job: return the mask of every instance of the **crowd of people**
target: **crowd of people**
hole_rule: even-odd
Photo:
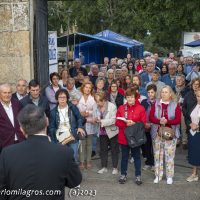
[[[199,128],[200,112],[200,63],[194,61],[192,57],[182,57],[176,58],[174,53],[169,53],[169,56],[163,60],[159,59],[158,54],[154,53],[141,59],[133,59],[129,53],[125,59],[112,58],[109,62],[109,58],[105,57],[103,64],[99,64],[91,63],[89,72],[81,64],[81,60],[78,58],[74,60],[74,66],[62,70],[60,74],[56,72],[51,73],[49,85],[43,89],[37,80],[32,80],[28,83],[25,79],[20,79],[16,85],[16,92],[12,94],[11,86],[7,83],[0,85],[0,146],[2,149],[7,146],[21,142],[26,139],[21,131],[17,117],[20,109],[30,104],[42,108],[49,120],[49,124],[47,129],[47,133],[51,141],[55,143],[61,143],[72,148],[75,160],[81,170],[92,168],[92,162],[91,158],[97,154],[97,145],[99,140],[101,167],[96,173],[101,174],[108,172],[108,152],[111,151],[112,165],[112,174],[115,175],[119,174],[119,159],[121,164],[120,170],[119,183],[124,184],[127,179],[127,170],[129,161],[134,164],[135,170],[135,181],[138,185],[142,184],[141,173],[142,170],[153,170],[155,174],[154,184],[158,183],[163,177],[165,164],[167,184],[172,184],[174,175],[174,159],[177,146],[182,146],[183,149],[188,149],[188,162],[193,166],[192,175],[185,179],[189,182],[198,181],[198,174],[197,169],[200,164],[200,132]],[[147,139],[145,144],[132,148],[129,146],[125,133],[126,127],[137,125],[135,124],[142,123],[145,129],[145,134]],[[59,136],[64,132],[70,132],[70,141],[63,143]],[[164,139],[163,132],[167,127],[173,136],[171,139]],[[141,153],[145,161],[145,165],[141,167]],[[121,149],[121,160],[119,157]]]

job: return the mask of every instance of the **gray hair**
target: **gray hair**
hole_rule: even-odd
[[[170,64],[169,62],[168,68],[171,67],[177,68],[177,63],[175,62],[171,62]]]
[[[12,88],[10,84],[8,83],[4,83],[0,85],[0,90],[1,92],[3,88],[10,88],[12,91]]]
[[[103,81],[105,85],[105,78],[99,77],[96,79],[95,86],[97,86],[98,82]]]
[[[30,136],[38,133],[44,130],[47,126],[47,119],[43,109],[34,105],[30,104],[29,104],[23,108],[20,112],[18,116],[18,120],[21,127],[26,134]]]

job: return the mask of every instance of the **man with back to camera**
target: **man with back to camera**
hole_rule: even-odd
[[[78,166],[75,162],[73,156],[73,150],[65,145],[51,143],[46,133],[46,131],[48,124],[48,120],[42,108],[32,105],[28,105],[20,111],[18,118],[20,125],[20,127],[27,140],[21,143],[7,147],[8,148],[3,149],[0,159],[0,199],[17,200],[29,199],[32,200],[64,200],[65,192],[64,193],[65,186],[71,188],[78,186],[81,182],[82,176]],[[6,190],[9,191],[17,190],[18,191],[23,190],[23,192],[9,196],[2,192]],[[54,194],[48,195],[50,190]],[[31,190],[31,194],[27,192]]]

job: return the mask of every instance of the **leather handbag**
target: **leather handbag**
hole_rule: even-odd
[[[73,136],[68,128],[64,129],[63,127],[62,129],[58,129],[56,132],[56,135],[57,139],[59,142],[60,143],[63,145],[71,143],[75,140],[74,136]]]
[[[175,137],[175,133],[174,129],[170,128],[171,127],[161,126],[159,129],[158,133],[159,134],[157,135],[163,139],[167,140],[171,140]]]

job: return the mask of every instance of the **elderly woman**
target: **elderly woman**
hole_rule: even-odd
[[[154,150],[155,178],[154,183],[158,183],[162,179],[163,175],[163,163],[165,157],[167,184],[172,184],[174,175],[174,161],[177,139],[180,135],[179,126],[181,122],[181,109],[179,105],[176,101],[176,97],[170,86],[164,86],[161,90],[161,99],[157,99],[155,103],[151,108],[149,119],[152,124],[151,133],[152,138],[154,145]],[[172,133],[172,138],[167,139],[162,135],[166,132],[163,131],[165,127],[168,127],[170,131],[176,133],[173,135]]]
[[[104,92],[105,90],[105,79],[103,78],[98,77],[95,84],[95,92]]]
[[[197,102],[194,107],[191,107],[189,112],[190,118],[187,119],[188,124],[187,125],[191,128],[188,134],[188,159],[189,163],[193,166],[192,171],[192,175],[187,178],[188,183],[189,182],[198,181],[198,171],[197,167],[200,166],[200,153],[199,155],[200,149],[200,131],[199,127],[200,123],[200,89],[198,89],[195,93],[197,101]]]
[[[110,87],[111,82],[114,80],[115,76],[115,71],[113,69],[109,69],[107,72],[107,81],[106,85],[108,85],[107,89],[109,87]]]
[[[113,175],[118,174],[117,166],[118,164],[119,149],[117,137],[118,131],[118,127],[115,126],[116,115],[117,109],[115,105],[110,102],[107,101],[105,93],[99,92],[101,93],[96,93],[94,97],[97,105],[97,109],[99,118],[97,121],[100,125],[99,129],[100,147],[100,153],[102,169],[100,169],[97,173],[102,174],[108,171],[107,169],[108,161],[108,146],[112,147],[111,148],[112,164],[113,168],[112,173]]]
[[[135,177],[136,175],[135,181],[138,185],[142,184],[141,177],[141,165],[140,150],[140,146],[138,146],[134,148],[129,148],[127,140],[125,136],[124,129],[129,126],[131,126],[138,122],[142,122],[142,123],[146,124],[146,115],[144,107],[137,103],[136,102],[137,93],[135,89],[130,88],[128,89],[127,89],[125,94],[127,102],[126,104],[122,105],[118,108],[116,116],[117,118],[115,125],[119,127],[118,141],[119,145],[120,143],[122,155],[121,162],[121,175],[119,179],[119,183],[122,184],[126,183],[127,178],[127,174],[128,162],[129,154],[130,150],[133,158],[134,158],[135,172]],[[125,121],[121,120],[121,118],[125,118],[126,120]]]
[[[82,139],[81,145],[79,149],[80,161],[80,168],[83,169],[86,167],[87,169],[89,169],[93,166],[91,164],[92,144],[92,140],[93,134],[97,133],[96,132],[95,128],[96,120],[96,116],[94,116],[94,112],[96,108],[96,103],[93,96],[92,97],[93,89],[93,84],[89,81],[86,82],[84,81],[80,89],[82,96],[78,104],[78,107],[81,114],[86,120],[85,128],[87,133],[87,135],[83,141]],[[86,166],[84,164],[85,160],[86,162]]]
[[[50,77],[51,85],[47,86],[45,90],[45,95],[47,98],[49,103],[50,109],[51,110],[56,107],[57,104],[57,100],[55,98],[55,93],[62,87],[58,84],[59,80],[59,74],[56,72],[54,72],[50,74]]]
[[[57,106],[50,112],[50,117],[48,130],[48,134],[53,142],[57,143],[59,142],[57,132],[57,130],[67,131],[66,130],[70,131],[74,139],[72,142],[66,145],[71,146],[74,151],[74,157],[76,162],[78,162],[78,148],[79,134],[83,135],[85,134],[83,128],[83,118],[82,118],[78,109],[76,106],[69,102],[69,96],[68,92],[64,89],[60,89],[56,92],[55,97],[58,102]]]

